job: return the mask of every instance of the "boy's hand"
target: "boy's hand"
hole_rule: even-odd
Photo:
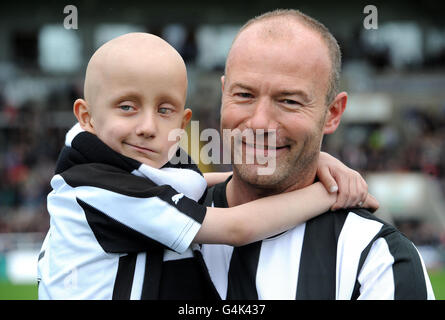
[[[331,208],[331,210],[337,210],[341,208],[356,207],[364,207],[373,212],[377,210],[379,206],[378,202],[373,196],[368,194],[368,187],[366,182],[363,178],[357,171],[353,170],[346,166],[339,160],[324,152],[320,152],[320,154],[317,171],[318,178],[329,192],[338,192],[337,201]]]
[[[365,201],[362,206],[363,207],[367,209],[368,211],[373,212],[377,211],[379,207],[379,203],[375,197],[368,193]]]

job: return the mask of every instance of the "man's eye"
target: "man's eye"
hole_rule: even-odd
[[[280,100],[281,103],[288,106],[293,107],[298,107],[302,105],[301,103],[295,100],[289,99],[284,99]]]
[[[244,92],[239,92],[241,93],[236,93],[235,95],[241,98],[251,98],[254,96],[250,93]]]

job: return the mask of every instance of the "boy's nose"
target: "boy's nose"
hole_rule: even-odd
[[[151,138],[155,137],[157,130],[157,122],[155,117],[156,116],[151,113],[147,113],[147,114],[140,118],[140,120],[137,125],[136,129],[136,133],[138,136],[142,136],[146,138]]]

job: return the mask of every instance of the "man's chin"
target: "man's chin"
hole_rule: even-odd
[[[255,186],[259,188],[275,188],[281,184],[285,179],[285,175],[276,168],[269,168],[265,165],[249,164],[238,164],[233,166],[233,170],[236,175],[244,182],[251,185]]]

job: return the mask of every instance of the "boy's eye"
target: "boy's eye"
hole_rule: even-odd
[[[130,111],[134,109],[134,107],[129,105],[123,105],[119,106],[120,109],[124,111]]]
[[[169,108],[162,107],[158,109],[158,112],[162,114],[168,114],[172,112],[173,111]]]

